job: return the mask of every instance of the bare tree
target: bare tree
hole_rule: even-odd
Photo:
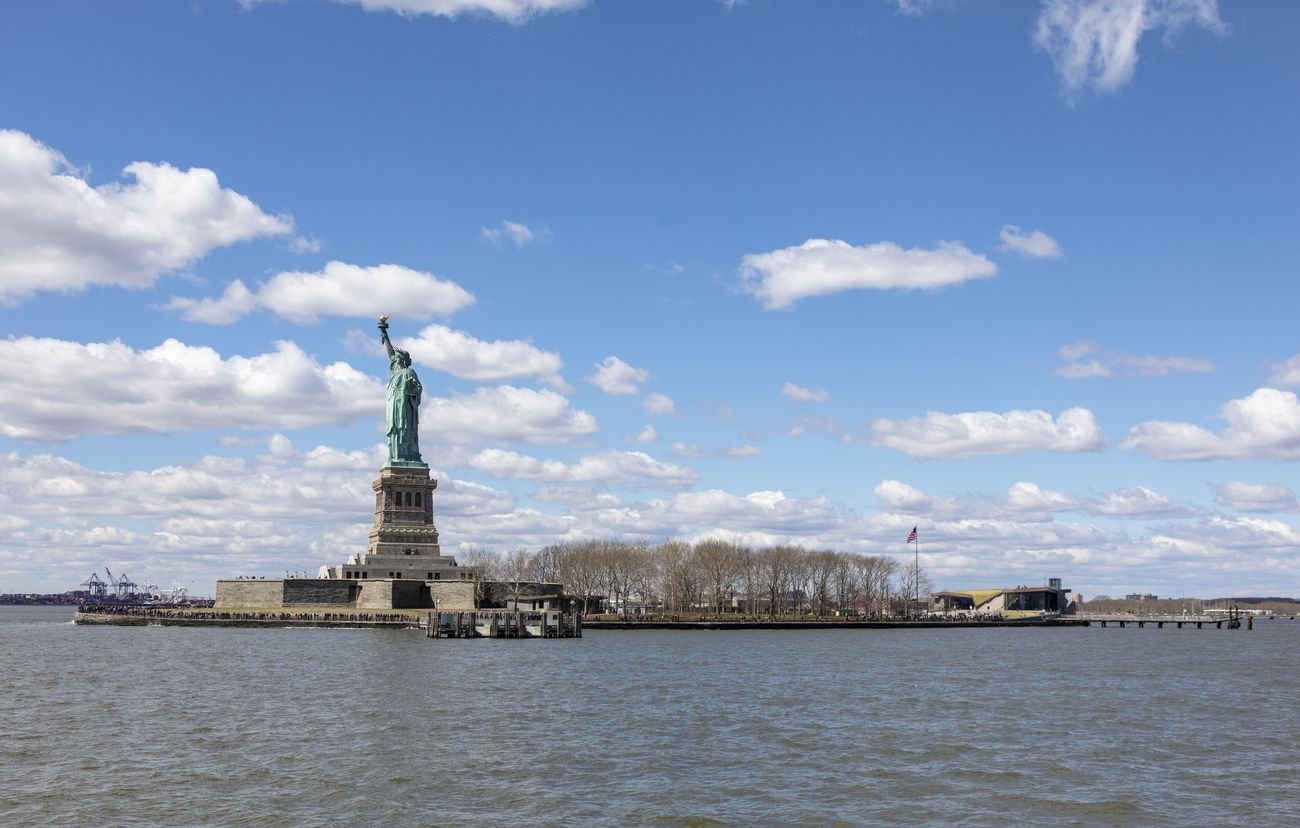
[[[487,596],[487,586],[488,582],[498,579],[501,573],[501,562],[499,557],[494,553],[480,546],[467,546],[456,554],[459,565],[474,569],[474,604],[477,608]]]
[[[503,578],[512,584],[512,596],[517,610],[522,584],[531,580],[532,558],[525,548],[521,547],[505,554],[501,561],[501,567]]]
[[[836,598],[836,609],[841,612],[855,612],[859,607],[863,594],[863,581],[862,570],[853,554],[835,553],[832,580]]]
[[[909,607],[913,607],[913,612],[922,612],[928,603],[928,599],[933,590],[933,585],[929,577],[925,572],[923,567],[919,567],[916,563],[910,561],[902,566],[897,577],[897,594]]]
[[[601,570],[597,544],[589,541],[578,543],[562,543],[551,546],[557,562],[556,573],[570,592],[582,598],[583,613],[588,611],[591,599],[596,593],[601,581]]]
[[[832,581],[838,560],[838,554],[830,550],[810,550],[804,554],[805,563],[806,581],[810,603],[810,608],[819,618],[828,615],[828,607],[834,603],[832,599]]]
[[[699,573],[701,582],[708,588],[711,611],[719,614],[724,611],[734,590],[736,582],[744,566],[745,548],[739,544],[722,540],[712,539],[696,543],[693,549],[692,561]]]
[[[691,565],[691,547],[683,541],[671,540],[654,547],[652,553],[659,577],[665,610],[675,612],[682,611],[689,608],[692,596],[696,591],[695,574]]]
[[[796,570],[802,551],[802,547],[783,545],[764,548],[759,554],[762,583],[769,603],[768,615],[784,615],[788,610],[796,576]]]
[[[884,614],[886,605],[892,595],[892,582],[898,567],[897,560],[889,557],[871,556],[862,556],[856,559],[856,564],[861,572],[863,601],[864,610],[869,614],[877,616]]]
[[[607,542],[601,554],[604,578],[612,596],[621,608],[623,612],[627,612],[628,602],[635,586],[639,582],[642,570],[649,565],[649,554],[645,545]]]
[[[763,571],[760,554],[746,547],[742,552],[741,568],[739,577],[740,587],[745,599],[746,611],[750,617],[757,619],[758,615],[758,606],[760,598],[763,593]]]
[[[532,580],[543,583],[556,583],[560,581],[559,571],[560,567],[560,556],[556,546],[544,546],[532,555],[531,562],[531,569],[530,576]]]

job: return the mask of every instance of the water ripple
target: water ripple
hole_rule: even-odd
[[[1071,826],[1281,822],[1300,810],[1293,734],[1299,731],[1300,624],[1264,623],[1252,632],[1119,630],[865,630],[717,632],[591,631],[583,641],[430,641],[412,632],[284,629],[84,628],[69,626],[63,610],[0,607],[0,674],[8,703],[0,712],[6,785],[0,788],[0,812],[6,825],[166,825],[261,826],[560,824],[693,826],[942,822],[963,825],[1052,820]]]

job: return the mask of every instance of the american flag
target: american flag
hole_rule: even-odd
[[[914,527],[909,534],[906,542],[908,543],[917,542],[917,527]]]

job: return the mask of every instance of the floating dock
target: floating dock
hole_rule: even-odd
[[[479,610],[470,612],[431,612],[422,623],[428,638],[582,638],[583,622],[580,614],[555,610],[535,611],[501,610]]]

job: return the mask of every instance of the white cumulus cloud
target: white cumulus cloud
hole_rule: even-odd
[[[1062,492],[1043,489],[1034,483],[1021,481],[1015,483],[1008,488],[1004,501],[1007,510],[1014,513],[1026,514],[1033,513],[1048,513],[1075,509],[1078,505],[1074,498]]]
[[[1163,460],[1256,459],[1300,460],[1300,404],[1295,393],[1268,388],[1260,388],[1245,398],[1229,401],[1220,408],[1220,415],[1229,425],[1217,434],[1200,426],[1186,422],[1148,421],[1133,427],[1122,446]]]
[[[999,249],[1005,252],[1015,252],[1028,259],[1054,259],[1063,256],[1057,240],[1038,229],[1028,232],[1015,225],[1008,224],[1001,227],[1000,236],[1002,242]]]
[[[1255,484],[1240,482],[1228,482],[1216,486],[1216,502],[1240,512],[1294,512],[1300,510],[1296,494],[1291,488],[1280,484]]]
[[[1053,513],[1077,509],[1078,503],[1065,493],[1043,489],[1032,482],[1015,482],[1003,495],[984,495],[959,497],[931,495],[898,480],[884,480],[875,487],[874,492],[886,512],[905,515],[954,520],[991,519],[1037,522],[1053,520]]]
[[[294,428],[339,424],[382,413],[383,384],[342,362],[322,366],[292,342],[277,342],[273,352],[252,356],[224,357],[212,348],[188,345],[172,338],[148,350],[136,350],[119,341],[85,344],[55,339],[24,337],[0,341],[0,433],[10,437],[45,440],[71,439],[82,434],[137,432],[171,433],[220,428]],[[59,377],[57,387],[49,387],[48,377]]]
[[[1057,452],[1097,451],[1104,447],[1105,439],[1090,411],[1083,407],[1064,410],[1056,419],[1047,411],[971,412],[952,414],[933,412],[903,420],[879,418],[870,423],[872,443],[919,457],[966,457],[980,455],[1006,455],[1038,450]]]
[[[165,163],[134,162],[123,168],[124,181],[94,186],[58,152],[17,130],[0,130],[0,303],[14,303],[39,291],[74,292],[95,284],[137,288],[150,287],[161,274],[181,270],[219,248],[261,237],[292,233],[292,218],[267,214],[245,195],[222,187],[213,171],[201,168],[182,170]]]
[[[615,356],[611,355],[595,365],[596,371],[585,379],[611,395],[630,395],[638,392],[640,384],[646,382],[649,376],[646,370],[632,366]]]
[[[494,388],[478,388],[472,394],[441,398],[426,398],[421,407],[421,422],[429,422],[440,438],[452,442],[471,442],[486,438],[509,441],[514,440],[543,444],[561,443],[596,432],[598,428],[595,418],[585,411],[573,409],[566,397],[549,389],[535,390],[504,385]]]
[[[673,399],[662,393],[655,392],[647,395],[642,401],[641,404],[647,412],[653,415],[671,415],[675,414],[675,403]]]
[[[564,363],[558,354],[541,350],[528,342],[517,340],[485,341],[442,325],[433,324],[422,329],[416,337],[401,338],[398,345],[409,351],[416,362],[474,382],[493,382],[524,378],[532,378],[562,390],[569,388],[559,373]]]
[[[1074,99],[1085,88],[1100,92],[1114,92],[1131,81],[1139,58],[1138,44],[1148,31],[1164,30],[1167,43],[1188,25],[1198,26],[1218,34],[1225,34],[1228,28],[1219,17],[1217,0],[1044,0],[1034,35],[1036,45],[1050,56],[1055,64],[1067,99]]]
[[[473,456],[468,462],[469,466],[499,478],[514,478],[559,483],[591,484],[599,483],[631,488],[659,487],[678,488],[690,486],[700,478],[695,471],[686,467],[656,460],[645,452],[628,452],[614,451],[584,456],[574,463],[539,458],[501,449],[486,449]]]
[[[307,451],[298,450],[287,435],[276,433],[267,440],[267,453],[258,456],[258,460],[269,465],[301,464],[305,468],[333,471],[346,470],[369,472],[383,466],[387,457],[387,445],[378,442],[367,450],[357,450],[345,452],[331,446],[319,445]]]
[[[998,268],[985,255],[975,253],[959,242],[942,242],[934,249],[913,248],[905,249],[890,241],[858,246],[839,240],[810,239],[801,245],[744,256],[740,268],[742,288],[756,297],[769,309],[785,308],[804,298],[855,289],[936,289],[973,279],[992,277]]]
[[[320,315],[363,317],[391,315],[420,320],[435,316],[449,316],[473,303],[475,297],[455,282],[398,265],[388,264],[367,267],[331,260],[318,272],[281,272],[252,292],[239,279],[230,283],[220,298],[212,299],[172,298],[165,308],[180,311],[188,320],[213,324],[228,324],[255,310],[263,309],[298,323],[314,323]]]
[[[1273,365],[1274,373],[1269,381],[1271,385],[1300,386],[1300,353],[1291,357],[1284,362]]]
[[[1166,517],[1189,514],[1190,510],[1180,505],[1169,498],[1146,487],[1138,485],[1118,489],[1088,503],[1087,510],[1093,514],[1116,517],[1135,518]]]

